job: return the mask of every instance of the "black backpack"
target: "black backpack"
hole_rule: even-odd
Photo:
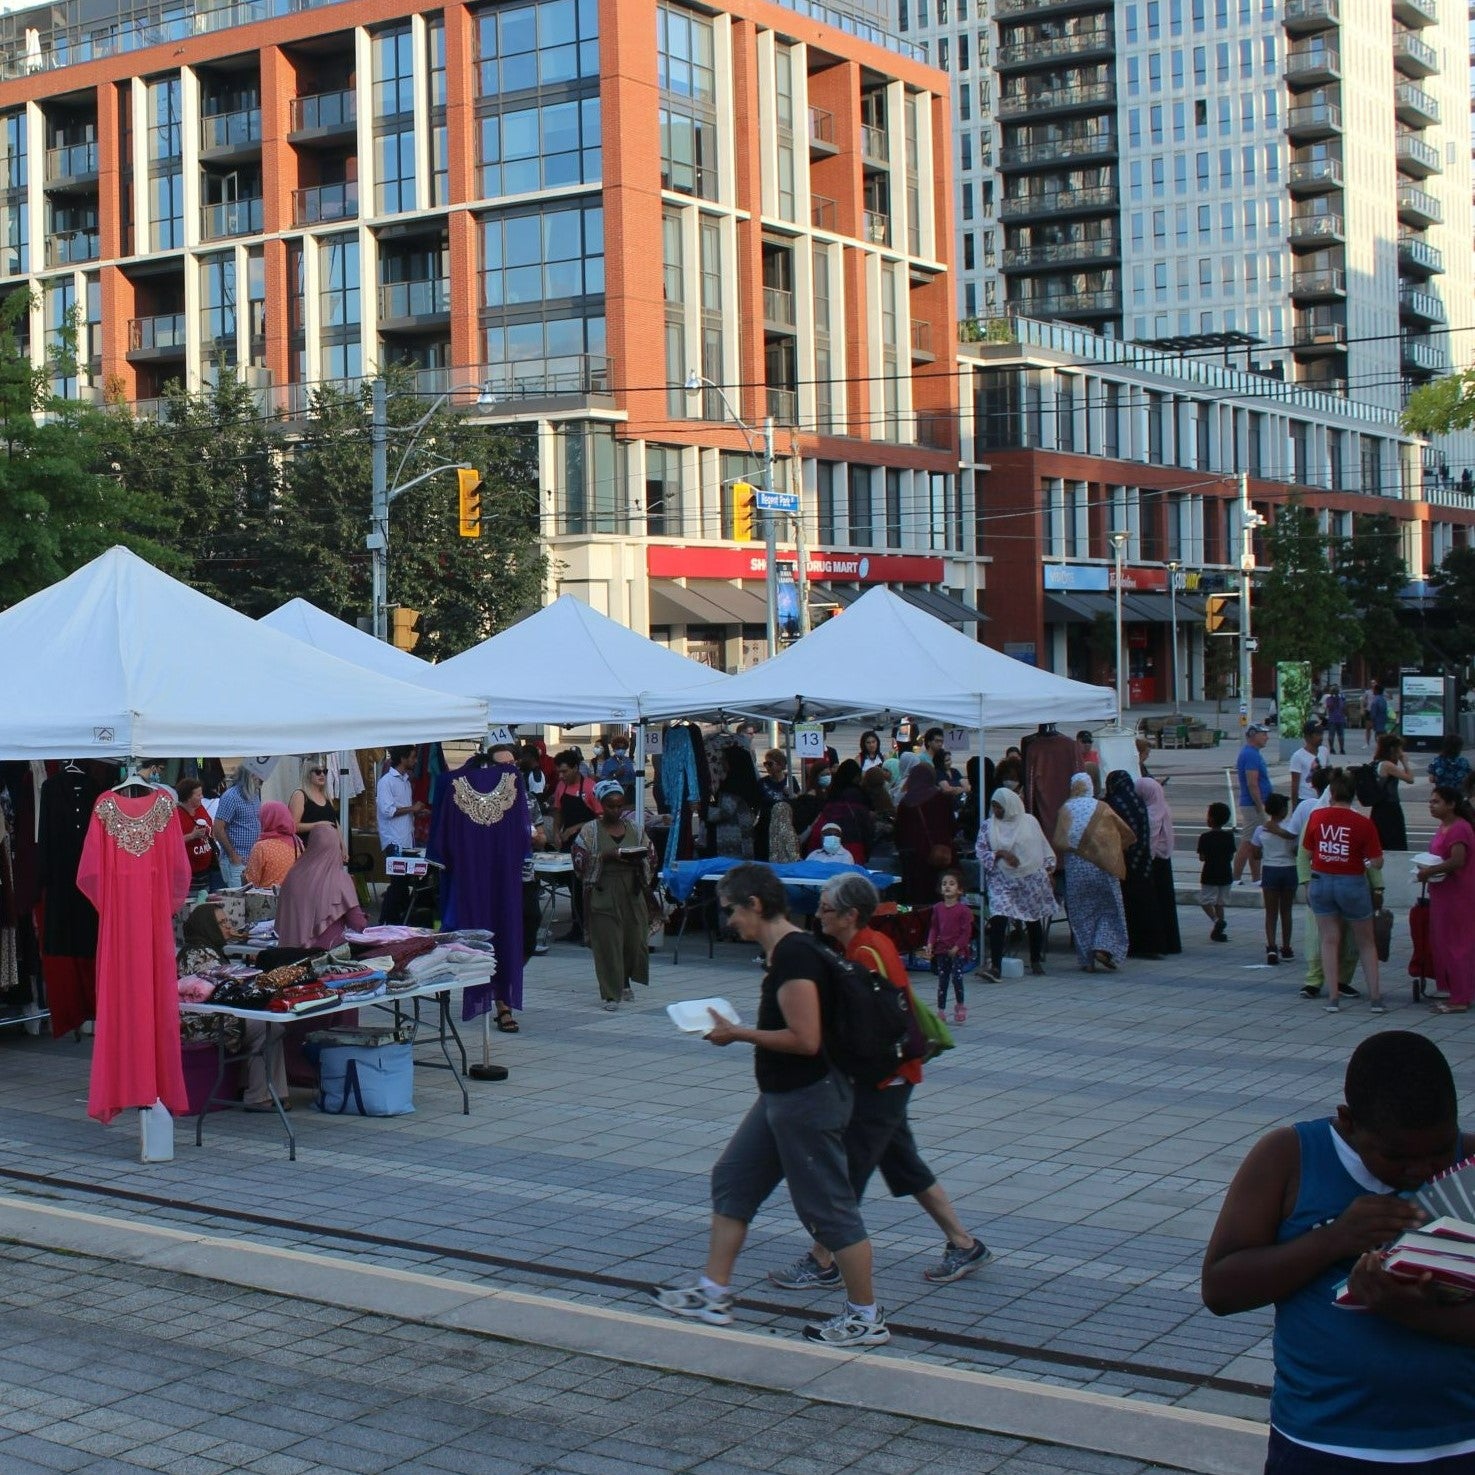
[[[1354,796],[1359,803],[1370,808],[1377,803],[1380,797],[1381,785],[1376,766],[1372,764],[1365,764],[1357,767],[1354,773]]]
[[[814,942],[814,949],[822,961],[823,1049],[833,1064],[857,1086],[873,1088],[895,1074],[908,1055],[907,1046],[912,1037],[922,1035],[905,991],[893,986],[877,974]]]

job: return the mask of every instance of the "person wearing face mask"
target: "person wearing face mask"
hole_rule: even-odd
[[[828,765],[816,764],[811,772],[805,790],[794,799],[791,807],[794,828],[797,834],[803,835],[810,828],[828,799],[832,780],[832,773]]]
[[[853,856],[843,847],[841,829],[839,824],[832,822],[822,827],[819,846],[808,853],[804,858],[808,861],[816,861],[829,864],[853,864]]]

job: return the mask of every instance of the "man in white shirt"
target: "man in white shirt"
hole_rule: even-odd
[[[414,800],[408,772],[413,763],[414,751],[413,747],[399,747],[388,750],[389,768],[378,780],[376,792],[376,814],[379,838],[384,856],[398,855],[414,847],[414,815],[428,812],[428,806]],[[390,880],[382,902],[379,920],[381,924],[402,924],[408,910],[411,888],[407,877],[395,877]]]
[[[1330,751],[1322,741],[1322,729],[1316,721],[1307,721],[1302,729],[1303,745],[1289,758],[1290,782],[1290,801],[1293,812],[1300,801],[1310,790],[1310,778],[1318,768],[1327,768],[1330,761]]]

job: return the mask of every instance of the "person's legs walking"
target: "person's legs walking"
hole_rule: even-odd
[[[1010,919],[1002,915],[993,915],[987,921],[987,941],[990,969],[996,977],[1000,971]]]

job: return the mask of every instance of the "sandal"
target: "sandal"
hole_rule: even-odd
[[[1469,1005],[1456,1005],[1445,1003],[1433,1003],[1431,1012],[1441,1015],[1462,1014],[1469,1011]]]
[[[1093,955],[1096,962],[1102,967],[1110,971],[1117,971],[1117,965],[1109,953],[1097,950]]]
[[[496,1021],[496,1028],[502,1033],[520,1033],[520,1028],[510,1008],[504,1008],[498,1011]]]

